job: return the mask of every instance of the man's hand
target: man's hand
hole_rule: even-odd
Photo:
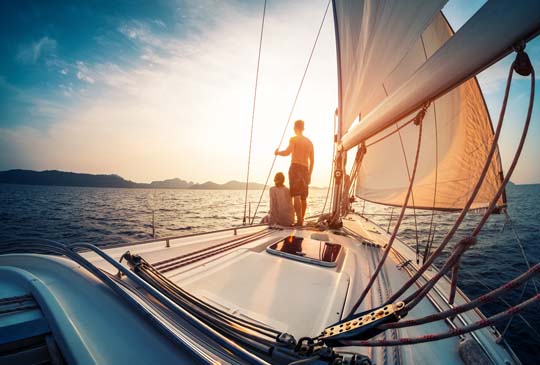
[[[307,184],[310,185],[311,181],[311,174],[309,174],[307,180]]]
[[[279,148],[277,148],[276,150],[275,148],[274,155],[277,156],[279,155]]]

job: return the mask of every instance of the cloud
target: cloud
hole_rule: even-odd
[[[122,25],[118,29],[118,31],[123,34],[130,39],[148,45],[158,47],[164,47],[164,41],[160,37],[153,33],[148,23],[141,22],[141,21],[134,20]]]
[[[83,96],[65,80],[60,90],[72,99],[69,111],[58,110],[55,123],[44,129],[24,127],[0,130],[3,147],[26,156],[31,168],[54,168],[73,171],[100,172],[114,172],[139,182],[178,176],[198,181],[215,180],[223,182],[245,176],[262,8],[253,9],[209,2],[207,9],[195,9],[207,16],[198,23],[196,13],[186,11],[189,33],[183,28],[177,33],[165,33],[150,22],[130,21],[116,29],[140,51],[138,57],[125,63],[78,61],[69,68],[69,72],[85,83],[88,90]],[[263,46],[256,110],[251,175],[251,180],[264,181],[282,133],[327,1],[292,2],[283,9],[275,9],[268,15]],[[331,166],[333,115],[337,101],[334,38],[331,17],[328,18],[293,117],[306,119],[306,133],[318,147],[315,184],[326,185]],[[276,171],[287,171],[289,160],[284,158],[276,162]],[[286,135],[293,132],[290,125]]]
[[[52,53],[56,50],[57,46],[57,41],[47,36],[40,38],[39,41],[26,45],[20,47],[16,59],[26,64],[35,64],[40,58]]]
[[[95,81],[94,78],[89,75],[89,69],[87,65],[83,62],[81,61],[77,61],[76,63],[76,67],[77,71],[76,75],[79,80],[84,81],[93,85]]]
[[[152,21],[152,22],[160,27],[165,28],[166,28],[166,24],[160,19],[156,19]]]
[[[139,54],[120,63],[102,57],[100,62],[87,60],[68,63],[57,61],[58,71],[65,70],[74,75],[72,84],[64,77],[58,90],[71,100],[69,109],[41,102],[35,108],[36,120],[41,112],[56,121],[46,129],[19,127],[0,129],[0,169],[10,167],[48,168],[99,173],[116,173],[137,181],[179,177],[197,181],[241,179],[245,176],[262,8],[253,8],[222,2],[203,1],[177,12],[177,24],[165,28],[153,21],[130,20],[115,28]],[[289,3],[285,6],[268,8],[263,44],[255,118],[251,180],[264,181],[283,130],[327,0]],[[331,165],[333,116],[337,101],[334,33],[330,16],[326,22],[292,120],[299,118],[306,120],[306,133],[314,142],[316,149],[314,185],[327,185]],[[495,93],[503,85],[508,69],[503,61],[481,74],[479,78],[488,94]],[[283,158],[277,160],[274,171],[287,171],[289,160]],[[5,161],[15,161],[19,164],[7,166]],[[286,138],[291,131],[290,125],[286,132]],[[81,83],[87,90],[80,90]]]

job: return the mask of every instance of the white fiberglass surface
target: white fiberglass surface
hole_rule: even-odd
[[[348,286],[349,277],[333,268],[326,268],[272,255],[266,252],[257,252],[246,250],[241,254],[236,255],[216,266],[178,284],[193,294],[237,315],[247,317],[263,322],[280,330],[306,336],[316,336],[326,325],[339,320]]]

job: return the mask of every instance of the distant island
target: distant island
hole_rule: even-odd
[[[54,170],[38,171],[14,169],[15,170],[0,171],[0,183],[5,184],[15,184],[34,185],[57,186],[91,187],[114,188],[140,188],[163,189],[187,189],[210,190],[241,190],[245,189],[245,183],[233,180],[223,184],[220,184],[209,181],[202,183],[196,183],[176,178],[159,181],[153,181],[150,183],[139,183],[127,180],[115,174],[106,175],[102,174],[97,175],[93,174],[68,172]],[[248,189],[253,190],[262,190],[265,185],[257,183],[249,183]]]

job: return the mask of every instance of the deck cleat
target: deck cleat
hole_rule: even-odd
[[[329,346],[339,346],[339,341],[344,340],[365,340],[375,336],[383,331],[377,328],[380,325],[397,321],[402,317],[399,313],[405,306],[405,302],[398,302],[394,304],[388,304],[366,312],[356,314],[353,318],[344,320],[326,328],[317,339],[322,341]]]

